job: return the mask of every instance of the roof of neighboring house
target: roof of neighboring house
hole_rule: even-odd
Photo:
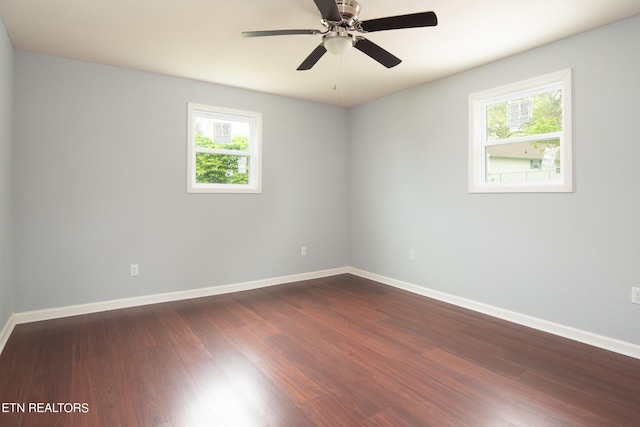
[[[544,155],[544,146],[534,147],[531,143],[523,142],[521,143],[505,144],[488,147],[489,155],[493,157],[516,158],[527,159],[531,160],[536,159],[542,159]]]

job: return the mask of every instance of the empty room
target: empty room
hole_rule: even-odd
[[[154,1],[0,0],[0,427],[37,426],[640,426],[640,101],[640,4],[637,0],[445,1],[318,0],[225,2],[218,0]]]

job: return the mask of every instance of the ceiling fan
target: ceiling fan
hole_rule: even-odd
[[[242,32],[243,37],[256,37],[286,35],[312,35],[323,34],[322,41],[302,63],[296,70],[310,70],[327,51],[340,56],[352,47],[354,47],[388,68],[398,65],[401,60],[376,44],[362,36],[349,34],[349,30],[364,33],[389,30],[433,26],[437,26],[437,17],[434,11],[394,16],[363,21],[358,20],[360,9],[359,3],[354,0],[314,0],[322,18],[320,23],[328,29],[324,31],[313,29],[303,29],[252,31]]]

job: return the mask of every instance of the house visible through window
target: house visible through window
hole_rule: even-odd
[[[188,103],[188,180],[187,191],[191,193],[216,192],[249,192],[256,193],[261,191],[261,114],[257,113]]]
[[[469,98],[469,192],[475,192],[567,192],[572,190],[571,139],[571,91],[570,70],[563,71],[473,94]]]

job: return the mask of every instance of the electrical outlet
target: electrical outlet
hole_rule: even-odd
[[[302,246],[301,249],[301,256],[306,256],[307,254],[307,248],[306,246]]]
[[[139,272],[139,269],[138,264],[131,264],[130,267],[130,276],[138,276]]]
[[[640,288],[632,287],[632,293],[631,302],[635,304],[640,304]]]
[[[409,258],[411,261],[415,261],[416,257],[416,254],[414,249],[411,249],[410,251]]]

